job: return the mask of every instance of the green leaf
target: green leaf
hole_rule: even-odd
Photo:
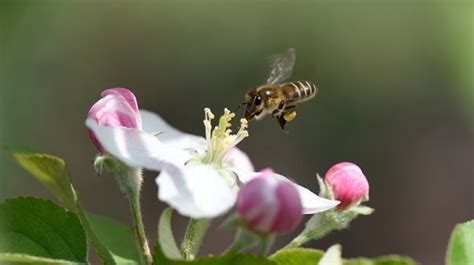
[[[277,265],[277,263],[273,262],[268,259],[264,257],[257,256],[246,254],[242,254],[232,255],[217,257],[211,257],[199,258],[192,261],[178,260],[172,260],[165,257],[158,244],[155,247],[155,252],[153,265],[158,265]]]
[[[182,259],[182,257],[179,248],[178,248],[174,237],[172,232],[171,223],[172,216],[173,210],[172,208],[167,208],[162,213],[159,221],[158,232],[158,241],[166,257],[174,259]]]
[[[60,158],[45,154],[35,153],[15,153],[13,156],[16,161],[26,170],[34,176],[42,183],[57,197],[61,204],[71,211],[76,213],[82,224],[83,228],[87,231],[87,235],[98,255],[107,264],[114,264],[114,260],[109,250],[96,235],[88,221],[71,182],[69,173],[65,162]]]
[[[390,255],[386,256],[383,256],[375,258],[374,263],[376,265],[417,265],[418,263],[412,259],[411,258],[395,255]]]
[[[13,156],[16,161],[26,170],[34,176],[50,190],[65,207],[71,211],[76,212],[75,203],[75,193],[72,187],[69,174],[64,161],[57,157],[45,154],[15,153]]]
[[[474,220],[464,223],[456,225],[451,235],[448,247],[446,261],[446,265],[457,265],[474,264]]]
[[[131,229],[120,223],[109,218],[89,213],[88,212],[87,217],[94,229],[94,230],[100,238],[108,247],[112,253],[113,258],[117,264],[140,264],[141,256],[134,239]]]
[[[346,260],[344,263],[344,265],[375,265],[375,261],[372,260],[367,258],[358,258],[354,259]]]
[[[4,265],[11,264],[24,264],[47,265],[51,264],[72,265],[79,265],[84,263],[70,262],[72,261],[70,261],[58,259],[52,259],[22,254],[0,253],[0,264]]]
[[[280,265],[314,265],[318,263],[324,254],[324,252],[320,250],[304,248],[292,248],[288,249],[284,249],[279,251],[269,258]],[[416,265],[417,263],[413,260],[409,258],[393,255],[388,256],[384,256],[373,259],[363,258],[344,260],[344,265]]]
[[[374,259],[362,258],[350,259],[345,261],[343,265],[415,265],[419,264],[410,258],[396,255],[387,255],[389,256],[384,256],[378,257]]]
[[[324,252],[320,250],[304,248],[292,248],[288,249],[284,249],[279,251],[270,257],[270,260],[274,261],[278,264],[283,265],[313,265],[317,264],[322,257]]]
[[[63,208],[49,201],[37,198],[27,197],[29,198],[19,198],[7,200],[5,203],[0,204],[0,252],[5,253],[25,254],[52,259],[63,259],[68,261],[85,263],[87,256],[87,246],[86,235],[77,217],[72,213],[67,211]]]

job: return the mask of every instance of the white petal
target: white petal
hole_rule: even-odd
[[[300,196],[303,208],[303,214],[312,214],[320,212],[325,211],[334,207],[340,203],[339,201],[325,199],[320,197],[308,189],[293,182],[292,182],[295,186]],[[279,174],[273,173],[273,176],[280,179],[290,181],[289,179]]]
[[[224,158],[224,162],[229,163],[228,167],[232,171],[237,175],[240,182],[243,183],[247,182],[253,178],[260,173],[255,171],[254,167],[246,153],[245,153],[236,147],[234,147],[226,154]]]
[[[206,165],[188,165],[183,167],[165,167],[157,178],[156,182],[158,186],[158,195],[159,199],[167,203],[181,214],[185,216],[196,218],[212,218],[223,214],[229,210],[235,203],[236,197],[236,192],[223,177],[219,175],[212,166]]]
[[[244,170],[238,167],[230,167],[230,170],[234,172],[237,176],[239,180],[241,183],[245,183],[249,181],[259,175],[261,175],[261,173],[259,172],[250,172],[246,170]]]
[[[341,202],[334,200],[330,200],[323,198],[320,197],[306,188],[297,184],[294,184],[299,192],[302,203],[303,209],[303,214],[312,214],[328,210],[338,205]]]
[[[91,130],[106,152],[128,165],[133,167],[144,168],[152,170],[160,170],[169,163],[178,165],[182,165],[190,159],[189,153],[185,151],[169,147],[161,142],[155,137],[137,129],[118,127],[111,127],[98,125],[93,119],[86,119],[86,126]]]
[[[235,167],[239,168],[240,170],[244,170],[248,172],[252,172],[256,171],[250,159],[247,154],[236,147],[231,148],[224,157],[224,161],[228,163],[229,163]]]
[[[207,144],[206,140],[202,137],[189,134],[183,132],[175,128],[170,125],[162,118],[158,114],[145,110],[140,110],[141,115],[143,123],[143,130],[151,134],[159,132],[158,139],[162,142],[170,146],[182,149],[192,149],[200,153],[204,153],[207,148]]]

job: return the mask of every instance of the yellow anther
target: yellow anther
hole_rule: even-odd
[[[248,126],[248,121],[246,119],[242,118],[243,119],[240,119],[241,128],[242,128],[246,129]]]
[[[206,108],[208,107],[204,108],[205,115],[207,118],[207,119],[211,120],[215,118],[215,117],[211,110],[209,109],[211,108]]]

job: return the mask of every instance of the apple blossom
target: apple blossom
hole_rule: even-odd
[[[341,202],[337,207],[339,209],[345,209],[349,206],[362,201],[367,201],[369,198],[369,185],[367,180],[361,169],[355,164],[348,162],[342,162],[335,165],[329,169],[325,176],[325,182],[331,189],[334,195],[335,199]]]
[[[244,153],[236,148],[237,144],[248,136],[246,119],[241,119],[240,128],[234,135],[230,129],[232,120],[236,115],[226,109],[219,119],[218,125],[213,128],[211,123],[215,115],[206,107],[204,120],[205,138],[184,133],[174,128],[157,115],[147,111],[141,110],[140,115],[143,122],[143,129],[137,128],[113,127],[100,124],[94,119],[87,119],[86,125],[94,134],[106,152],[131,167],[148,169],[161,172],[156,179],[158,187],[158,198],[167,203],[183,215],[195,218],[212,218],[223,214],[235,204],[240,183],[245,183],[260,173],[254,172],[250,161]],[[294,184],[297,189],[303,205],[303,213],[310,214],[326,210],[335,206],[339,202],[321,198],[304,187]],[[274,174],[276,178],[287,179],[280,175]],[[162,132],[155,137],[157,131]]]
[[[129,166],[114,158],[109,156],[108,152],[103,146],[103,140],[98,138],[93,130],[88,128],[89,135],[92,141],[98,149],[103,154],[98,156],[94,162],[94,166],[99,173],[105,168],[114,173],[121,189],[128,198],[135,225],[136,234],[143,257],[147,264],[152,264],[152,259],[151,252],[145,235],[145,231],[141,215],[140,202],[140,192],[143,178],[141,168]],[[129,90],[125,88],[113,88],[105,90],[101,94],[102,98],[93,105],[89,111],[86,119],[93,122],[97,125],[114,128],[125,128],[142,130],[142,121],[135,95]]]

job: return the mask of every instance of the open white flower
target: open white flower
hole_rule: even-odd
[[[195,218],[211,218],[226,213],[235,203],[239,184],[247,182],[258,175],[254,170],[252,165],[246,154],[234,147],[248,135],[246,119],[241,119],[240,128],[236,134],[232,134],[230,128],[230,122],[235,115],[226,109],[224,113],[219,119],[219,123],[213,130],[211,122],[214,116],[209,109],[205,109],[205,117],[204,122],[206,138],[184,133],[172,127],[156,114],[141,109],[140,114],[143,121],[143,130],[134,128],[110,127],[99,125],[92,119],[86,120],[86,125],[95,135],[105,151],[128,165],[134,167],[143,168],[160,172],[156,180],[158,187],[158,198],[167,203],[181,214]],[[311,214],[335,207],[339,202],[321,198],[309,190],[294,183],[298,191],[302,202],[304,214]],[[289,181],[288,179],[275,173],[274,176]],[[155,137],[156,132],[161,132]]]

